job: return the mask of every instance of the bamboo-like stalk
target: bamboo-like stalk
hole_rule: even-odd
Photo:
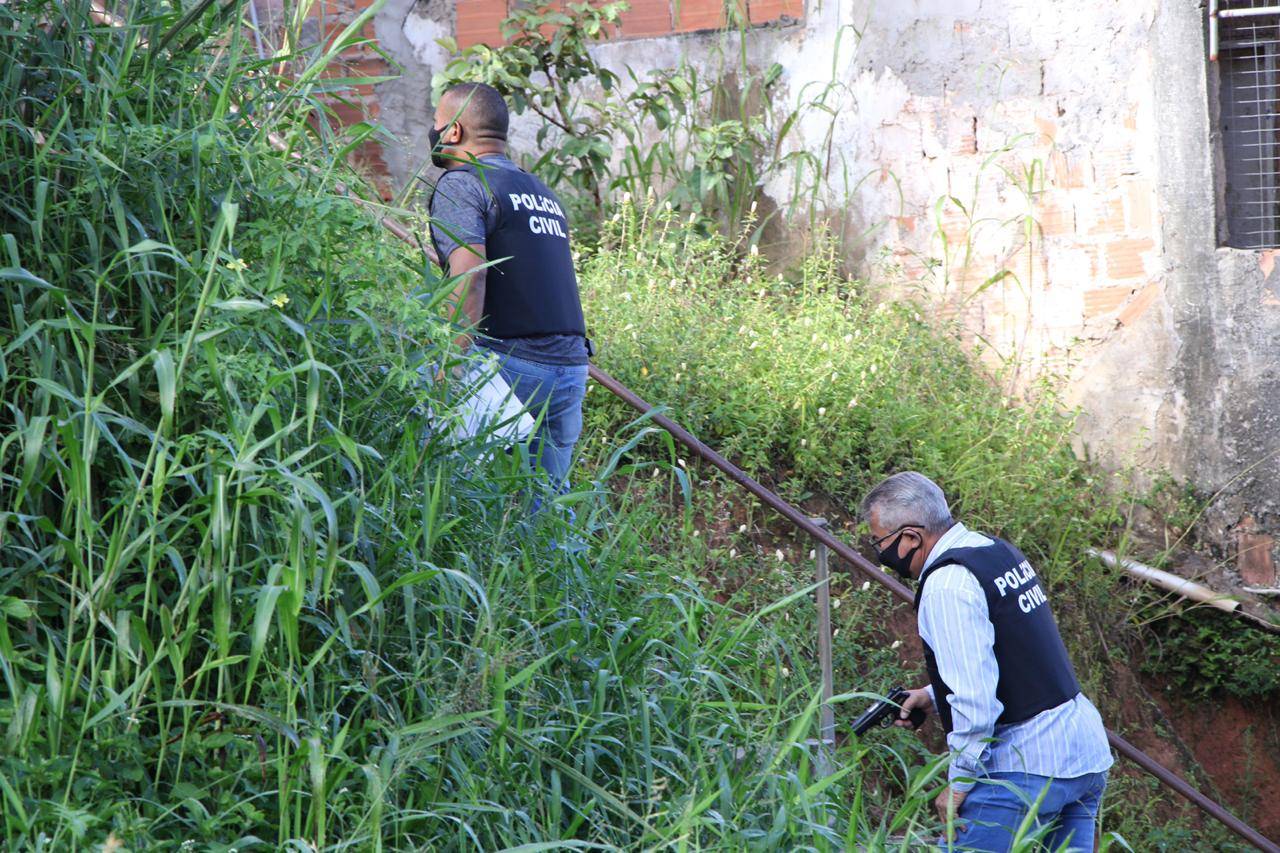
[[[1184,598],[1211,606],[1228,613],[1234,612],[1241,606],[1239,601],[1195,582],[1128,558],[1120,558],[1113,552],[1090,548],[1086,552],[1101,560],[1108,565],[1119,569],[1131,576],[1155,585]]]

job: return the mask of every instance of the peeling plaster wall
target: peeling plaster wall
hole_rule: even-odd
[[[388,0],[375,18],[375,32],[378,43],[401,67],[399,78],[378,85],[376,91],[381,107],[381,124],[399,143],[395,145],[384,145],[384,156],[390,174],[398,190],[429,166],[429,149],[427,133],[432,124],[431,84],[433,73],[447,64],[449,56],[436,41],[453,35],[453,3],[446,0]]]
[[[615,42],[598,48],[597,58],[615,70],[643,73],[689,61],[705,75],[728,78],[738,72],[740,54],[757,70],[778,62],[784,67],[777,107],[785,112],[834,83],[836,114],[808,111],[785,146],[808,148],[828,159],[820,194],[854,269],[891,284],[927,283],[942,314],[960,319],[980,353],[1017,362],[1021,382],[1046,368],[1069,377],[1068,402],[1082,407],[1077,447],[1113,469],[1168,470],[1209,491],[1224,490],[1209,515],[1223,543],[1238,537],[1274,576],[1271,535],[1280,531],[1280,458],[1257,462],[1280,447],[1280,286],[1275,255],[1216,248],[1213,124],[1207,91],[1214,83],[1204,58],[1203,9],[1193,0],[1094,0],[808,0],[803,24],[751,30],[742,55],[738,33],[710,33]],[[431,73],[448,60],[433,40],[452,31],[452,3],[391,0],[377,20],[378,39],[405,67],[405,78],[379,87],[383,123],[406,144],[385,154],[393,178],[402,183],[425,161]],[[792,178],[780,174],[766,193],[785,205]],[[978,225],[951,203],[935,219],[936,201],[957,197]],[[519,124],[514,147],[528,148],[531,127]],[[1040,181],[1033,197],[1020,188],[1030,169]],[[1028,213],[1038,223],[1029,244],[1020,222]],[[984,285],[1001,268],[1017,276]],[[793,233],[780,235],[778,248],[798,242]]]

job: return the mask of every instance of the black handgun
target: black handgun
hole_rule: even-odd
[[[889,727],[898,717],[902,703],[909,697],[908,691],[900,687],[896,687],[888,692],[886,699],[877,702],[854,722],[852,732],[860,737],[875,726],[879,725]],[[924,709],[913,707],[908,718],[914,730],[924,723],[927,715]]]

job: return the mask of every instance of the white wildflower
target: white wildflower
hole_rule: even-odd
[[[737,553],[736,548],[731,548],[729,552],[729,558],[732,559],[736,557]]]
[[[775,557],[779,562],[783,561],[785,557],[784,553],[781,549],[777,549],[775,553]]]
[[[818,410],[818,416],[821,417],[825,416],[826,412],[826,411],[825,407],[819,407]]]
[[[864,581],[861,587],[861,591],[865,591],[869,590],[871,585],[869,581]]]
[[[902,640],[895,640],[890,647],[891,649],[895,649],[899,648],[902,644]]]
[[[816,550],[812,549],[811,549],[808,556],[811,560],[816,558]]]
[[[833,598],[831,601],[831,609],[838,609],[841,604],[841,599],[837,598]]]
[[[747,525],[745,524],[741,524],[738,529],[739,534],[748,532],[747,531]]]

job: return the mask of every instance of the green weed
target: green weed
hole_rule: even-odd
[[[335,142],[317,129],[319,66],[354,39],[360,24],[306,56],[285,57],[294,75],[275,79],[276,58],[258,60],[231,7],[130,3],[124,27],[93,23],[88,2],[25,1],[0,6],[1,177],[0,182],[0,641],[0,832],[6,849],[183,847],[216,849],[779,848],[836,849],[881,835],[937,831],[927,805],[939,770],[867,744],[842,748],[839,776],[819,781],[811,758],[818,689],[771,622],[805,602],[802,588],[746,613],[720,603],[700,588],[691,564],[648,545],[671,528],[670,505],[652,498],[614,511],[607,485],[628,476],[646,426],[624,427],[584,487],[533,519],[527,466],[483,437],[457,445],[432,426],[452,402],[431,366],[448,359],[453,328],[439,316],[451,284],[381,231],[367,204],[343,198],[336,181],[361,187],[330,158]],[[580,556],[555,546],[571,534],[589,545]],[[267,131],[284,138],[289,155],[270,146]]]

